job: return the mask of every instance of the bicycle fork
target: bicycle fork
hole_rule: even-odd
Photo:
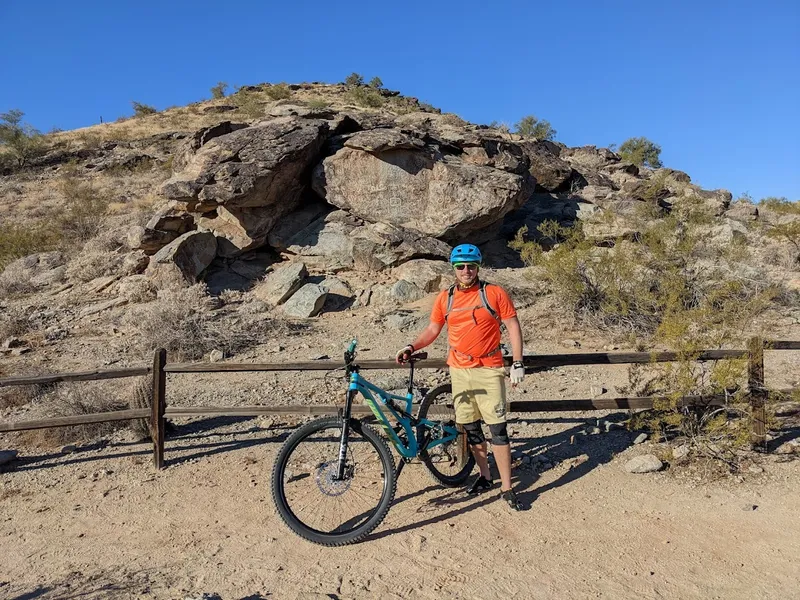
[[[348,390],[345,406],[342,417],[342,427],[339,448],[339,455],[336,476],[335,480],[340,481],[344,479],[346,467],[347,447],[347,440],[349,435],[351,411],[353,400],[357,390]]]

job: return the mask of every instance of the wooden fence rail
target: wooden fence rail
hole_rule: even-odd
[[[329,360],[295,363],[167,363],[167,352],[161,348],[155,352],[153,365],[116,369],[32,376],[23,376],[0,379],[0,387],[112,379],[153,374],[153,395],[150,408],[136,409],[18,422],[0,423],[0,432],[6,432],[145,418],[149,418],[154,451],[154,465],[159,469],[164,467],[164,435],[166,418],[205,416],[245,416],[297,414],[304,415],[324,415],[337,414],[339,407],[331,405],[248,406],[230,407],[166,407],[166,381],[168,373],[203,373],[332,370],[345,368],[342,361]],[[753,416],[752,440],[755,445],[764,446],[766,441],[766,401],[769,394],[764,382],[764,350],[800,350],[800,341],[766,341],[752,337],[746,350],[704,350],[690,357],[695,361],[746,358],[748,363],[749,400]],[[618,364],[645,364],[676,361],[686,357],[674,352],[621,352],[536,355],[525,355],[523,361],[528,371],[563,366]],[[671,399],[651,396],[583,399],[545,399],[508,402],[508,411],[517,413],[627,409],[648,409]],[[682,397],[677,403],[681,406],[723,406],[730,400],[723,395]],[[358,365],[364,369],[406,369],[408,365],[398,365],[392,360],[361,360]],[[418,368],[443,368],[447,365],[443,359],[429,359],[416,364]],[[354,414],[371,414],[367,406],[354,406]],[[779,391],[789,395],[799,390],[791,389]],[[438,413],[439,409],[433,407],[432,413]]]

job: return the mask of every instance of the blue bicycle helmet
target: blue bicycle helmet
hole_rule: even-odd
[[[482,261],[482,255],[479,249],[475,245],[469,244],[462,244],[455,247],[452,251],[450,257],[450,264],[459,263],[475,263],[480,264]]]

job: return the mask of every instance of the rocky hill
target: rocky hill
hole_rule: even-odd
[[[0,374],[95,365],[99,362],[138,362],[156,345],[165,345],[178,356],[197,360],[216,349],[223,357],[272,343],[303,329],[325,327],[343,314],[371,315],[376,330],[399,339],[425,315],[414,306],[449,283],[448,255],[453,243],[472,242],[482,246],[490,276],[514,288],[518,304],[550,319],[555,313],[538,284],[522,277],[524,264],[507,243],[525,226],[528,239],[542,239],[537,227],[549,219],[569,228],[580,222],[584,235],[601,249],[641,235],[643,207],[698,206],[710,216],[705,237],[724,245],[736,241],[751,248],[747,277],[798,288],[798,264],[784,240],[768,238],[753,224],[765,218],[763,209],[747,201],[733,202],[729,191],[699,189],[684,172],[635,166],[607,148],[579,147],[521,137],[493,127],[472,124],[391,91],[341,85],[308,84],[243,87],[232,96],[46,137],[47,151],[19,166],[6,161],[0,182],[0,224],[6,231],[6,257],[25,255],[6,264],[0,278],[0,344]],[[551,336],[566,336],[567,320],[550,329]],[[785,323],[792,323],[791,311],[780,309]],[[352,335],[352,325],[338,333]]]

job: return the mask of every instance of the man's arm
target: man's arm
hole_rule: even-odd
[[[443,327],[443,324],[438,323],[431,321],[428,325],[417,337],[410,346],[406,346],[397,353],[395,361],[401,364],[407,361],[412,352],[417,351],[429,345],[437,338]]]
[[[523,340],[521,328],[518,318],[516,316],[503,320],[503,322],[507,329],[512,347],[513,361],[522,361],[523,357]]]
[[[431,321],[428,325],[411,344],[414,348],[415,351],[419,350],[433,343],[443,328],[444,325]]]

